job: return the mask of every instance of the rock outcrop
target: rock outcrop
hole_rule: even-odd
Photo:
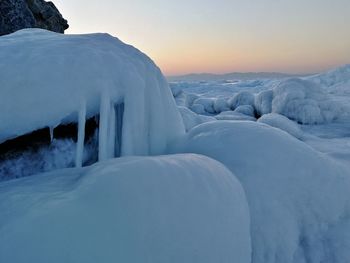
[[[52,2],[47,2],[43,0],[0,0],[0,35],[4,35],[9,34],[18,30],[26,28],[40,28],[60,33],[64,33],[65,30],[69,27],[67,21],[62,16],[60,12]]]

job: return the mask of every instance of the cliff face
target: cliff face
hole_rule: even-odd
[[[0,0],[0,35],[4,35],[9,34],[18,30],[26,28],[41,28],[60,33],[64,33],[64,32],[69,26],[66,19],[64,19],[59,11],[52,2],[47,2],[43,0]]]

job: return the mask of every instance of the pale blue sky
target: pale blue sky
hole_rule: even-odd
[[[159,0],[94,0],[53,0],[69,23],[71,28],[66,33],[107,32],[140,49],[149,55],[161,68],[165,74],[176,74],[192,72],[265,71],[301,72],[316,72],[343,64],[350,63],[350,0],[210,0],[179,0],[175,1]]]

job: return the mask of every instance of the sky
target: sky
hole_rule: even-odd
[[[123,41],[136,47],[151,57],[166,75],[173,75],[208,72],[215,73],[266,71],[293,73],[313,73],[350,63],[350,0],[52,0],[71,26],[65,33],[71,34],[99,32],[105,32],[117,37]]]

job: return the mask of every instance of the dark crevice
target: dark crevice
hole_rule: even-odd
[[[40,129],[4,142],[0,146],[0,161],[10,157],[16,156],[22,152],[30,150],[35,152],[42,147],[50,145],[51,141],[50,132],[50,127],[45,127],[47,128]],[[71,123],[67,124],[63,124],[56,127],[53,131],[53,139],[72,139],[75,143],[77,140],[77,135],[78,127],[77,123]],[[99,115],[90,118],[86,121],[85,132],[85,143],[91,140],[94,135],[96,130],[98,127],[98,123]]]

